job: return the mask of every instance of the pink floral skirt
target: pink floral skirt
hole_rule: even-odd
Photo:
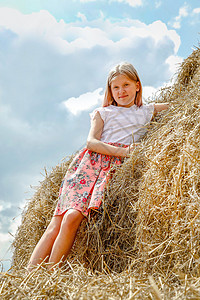
[[[90,151],[86,148],[84,148],[78,152],[72,161],[62,182],[59,193],[58,202],[53,216],[61,215],[69,209],[72,208],[77,210],[81,212],[84,216],[88,216],[90,209],[97,209],[100,207],[103,197],[104,189],[109,178],[110,172],[111,167],[116,164],[119,165],[123,162],[123,158],[114,156],[105,155]],[[129,146],[119,143],[107,143],[119,147],[127,147]]]

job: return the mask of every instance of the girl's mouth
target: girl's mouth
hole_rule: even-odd
[[[120,98],[124,98],[128,96],[129,95],[124,95],[122,96],[118,97]]]

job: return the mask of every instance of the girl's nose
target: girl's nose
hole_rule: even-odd
[[[124,91],[124,87],[120,87],[119,89],[119,93],[122,94]]]

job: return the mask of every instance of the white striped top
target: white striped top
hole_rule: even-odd
[[[97,112],[98,111],[101,117],[104,122],[104,126],[103,131],[101,137],[101,141],[108,143],[109,142],[115,142],[122,143],[128,145],[134,142],[139,142],[147,130],[146,128],[148,123],[151,121],[153,115],[154,109],[154,103],[149,104],[144,104],[140,107],[134,105],[128,108],[111,105],[107,107],[101,107],[97,108],[90,114],[91,120],[92,120]]]

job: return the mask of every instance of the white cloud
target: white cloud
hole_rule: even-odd
[[[180,8],[179,11],[179,16],[178,17],[179,19],[183,17],[187,17],[188,15],[188,6],[184,6]]]
[[[82,3],[95,2],[97,0],[80,0],[81,4]]]
[[[181,25],[181,23],[182,19],[188,16],[189,14],[189,9],[188,5],[185,5],[179,8],[179,12],[178,16],[176,16],[171,24],[173,28],[178,29],[180,29]]]
[[[159,8],[162,4],[162,1],[156,1],[155,4],[155,8]]]
[[[0,8],[0,26],[5,28],[11,30],[18,35],[20,40],[25,39],[29,39],[33,36],[39,40],[41,38],[63,54],[73,53],[78,49],[90,49],[95,46],[112,47],[116,45],[123,48],[125,43],[130,44],[137,39],[141,39],[147,37],[152,37],[157,42],[167,37],[175,43],[176,52],[180,44],[180,39],[174,30],[168,30],[165,24],[160,21],[153,22],[152,24],[147,25],[141,22],[136,22],[132,20],[128,20],[125,22],[112,23],[107,20],[102,20],[102,17],[98,22],[98,27],[94,26],[92,22],[87,21],[85,16],[79,12],[78,15],[81,20],[82,24],[71,23],[67,24],[61,19],[58,23],[55,18],[48,12],[43,10],[37,13],[33,13],[28,15],[24,15],[16,10],[7,8]],[[181,11],[181,16],[185,14],[185,6],[179,10]]]
[[[145,100],[152,96],[154,94],[155,94],[160,87],[159,88],[155,88],[151,86],[144,86],[142,90],[142,96],[143,94],[144,101],[145,103]]]
[[[17,230],[21,223],[21,214],[20,216],[13,218],[13,220],[9,228],[9,232],[14,236],[15,235]]]
[[[162,22],[160,21],[156,21],[154,22],[147,27],[149,27],[148,30],[149,35],[150,35],[154,38],[157,43],[159,43],[161,39],[168,38],[172,41],[173,41],[174,45],[174,50],[176,54],[180,46],[180,38],[175,31],[171,30],[168,30],[167,26]]]
[[[18,217],[12,220],[12,222],[8,229],[8,232],[6,233],[0,233],[0,262],[2,262],[6,272],[10,267],[11,263],[11,259],[10,258],[12,254],[11,253],[11,244],[13,241],[14,236],[18,227],[21,223],[21,216]]]
[[[81,19],[82,22],[86,22],[87,20],[86,16],[83,14],[79,12],[77,13],[77,17]]]
[[[143,5],[142,0],[110,0],[110,2],[114,2],[125,3],[131,6],[131,7],[142,6]]]
[[[79,112],[83,111],[87,111],[96,105],[99,105],[100,106],[103,100],[103,95],[99,93],[101,93],[103,89],[101,88],[99,88],[94,91],[85,93],[76,98],[74,97],[72,97],[62,103],[62,105],[69,110],[72,114],[77,115]]]
[[[200,14],[200,7],[193,9],[193,13],[198,14]]]
[[[167,64],[168,62],[170,70],[172,74],[178,73],[177,72],[180,66],[183,61],[183,58],[182,58],[178,56],[172,55],[168,57],[166,61]]]
[[[8,233],[0,233],[0,262],[6,260],[7,258],[7,257],[11,243],[13,239],[12,236]]]
[[[2,248],[3,244],[4,243],[10,241],[10,234],[4,234],[0,233],[0,239],[1,247],[0,248]]]
[[[142,6],[143,2],[142,4],[142,0],[126,0],[125,3],[127,3],[131,6],[134,7],[138,6]]]
[[[4,28],[9,29],[16,33],[20,36],[24,37],[26,36],[27,37],[31,35],[40,36],[44,36],[49,33],[53,34],[59,30],[59,23],[57,23],[56,19],[47,11],[46,10],[42,10],[39,12],[28,14],[23,14],[17,10],[5,7],[1,7],[3,8],[0,8],[0,23]]]

